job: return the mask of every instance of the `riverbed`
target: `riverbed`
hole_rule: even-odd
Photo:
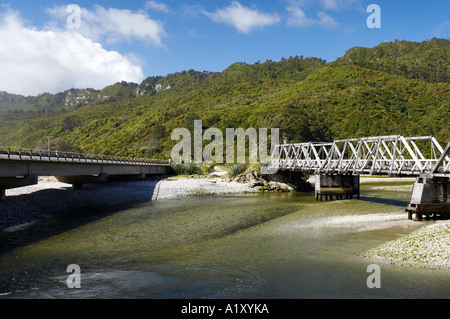
[[[434,225],[433,221],[409,221],[404,211],[410,196],[412,180],[373,179],[361,183],[361,199],[317,202],[312,194],[296,193],[244,193],[224,192],[213,196],[211,190],[197,196],[180,196],[164,198],[164,186],[158,181],[145,181],[128,184],[132,191],[124,184],[110,185],[107,190],[93,186],[80,193],[61,186],[57,194],[66,201],[66,209],[50,206],[45,207],[56,211],[48,214],[35,213],[38,219],[30,220],[22,217],[25,222],[3,229],[1,234],[0,269],[0,298],[236,298],[276,299],[284,298],[447,298],[450,294],[450,270],[409,267],[363,258],[361,253],[380,244],[404,237],[427,225]],[[368,266],[377,262],[381,270],[381,288],[367,287]],[[81,288],[69,289],[67,266],[77,264],[81,271]],[[219,180],[215,182],[200,181],[196,183],[210,183],[214,188],[222,187]],[[166,181],[166,187],[177,185],[176,180]],[[91,199],[81,207],[79,201],[84,198]],[[45,194],[52,196],[55,190],[47,190]],[[72,203],[69,199],[74,196],[79,200]],[[117,198],[122,191],[123,198]]]

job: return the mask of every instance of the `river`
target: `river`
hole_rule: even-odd
[[[380,269],[381,288],[368,288],[366,281],[369,275],[366,268],[375,262],[358,257],[360,253],[383,242],[403,236],[432,221],[417,222],[408,220],[404,209],[409,199],[412,183],[399,180],[397,184],[378,182],[361,183],[361,199],[317,202],[312,194],[292,193],[274,193],[188,197],[146,202],[110,212],[108,207],[48,216],[45,220],[4,231],[1,235],[0,258],[0,298],[194,298],[240,298],[273,299],[314,298],[447,298],[450,294],[450,271],[423,269],[379,263]],[[73,264],[79,265],[81,289],[67,287],[67,266]]]

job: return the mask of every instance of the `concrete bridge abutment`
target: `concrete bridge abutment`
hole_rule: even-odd
[[[332,200],[334,195],[336,199],[350,199],[354,197],[352,196],[357,196],[358,200],[360,197],[360,175],[350,175],[328,174],[315,174],[315,199],[320,201],[325,200]]]
[[[413,219],[414,216],[416,220],[430,219],[435,219],[450,216],[450,204],[449,200],[450,196],[450,177],[437,177],[432,174],[425,174],[417,178],[414,184],[410,202],[405,210],[408,214],[408,219]]]
[[[38,183],[38,177],[33,175],[25,175],[27,176],[9,177],[4,177],[0,178],[0,202],[4,201],[6,198],[6,189],[9,189],[34,185]]]

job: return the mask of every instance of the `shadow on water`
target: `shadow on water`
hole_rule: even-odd
[[[112,215],[121,211],[150,202],[160,179],[153,178],[149,180],[103,183],[86,185],[84,190],[74,190],[70,187],[57,189],[46,189],[26,194],[7,197],[6,201],[0,204],[0,253],[2,254],[12,250],[62,233]]]
[[[361,196],[359,200],[365,201],[378,204],[383,204],[388,205],[397,206],[405,208],[407,207],[408,203],[407,201],[398,200],[394,199],[386,198],[375,197],[365,196]]]

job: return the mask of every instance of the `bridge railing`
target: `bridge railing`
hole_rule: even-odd
[[[92,163],[115,164],[144,165],[170,165],[170,160],[164,160],[146,159],[120,156],[102,155],[70,152],[50,151],[35,149],[17,148],[0,146],[0,159],[17,160],[62,162],[81,163]]]

